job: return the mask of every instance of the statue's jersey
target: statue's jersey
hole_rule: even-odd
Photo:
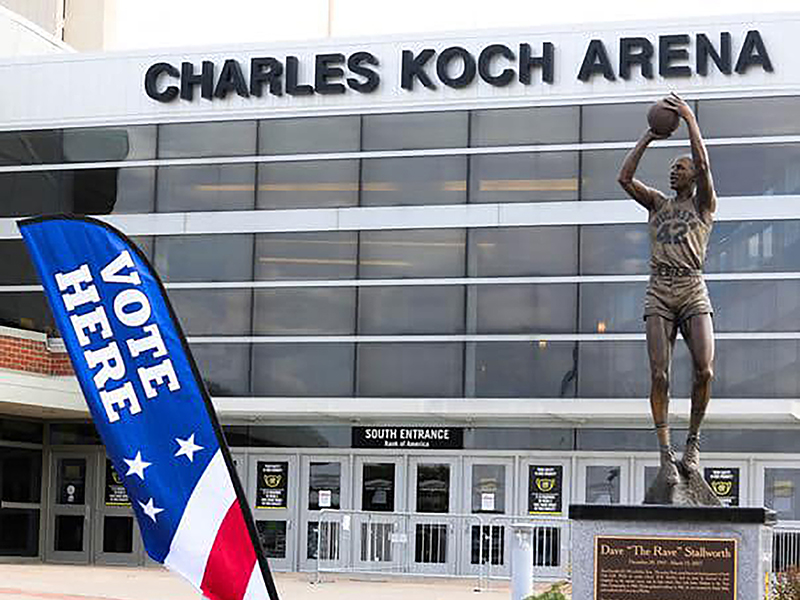
[[[694,196],[682,201],[672,198],[663,203],[657,210],[650,213],[649,222],[649,229],[651,253],[650,266],[654,270],[660,265],[690,269],[696,271],[701,271],[705,259],[708,242],[711,231],[711,224],[703,221],[697,209]]]

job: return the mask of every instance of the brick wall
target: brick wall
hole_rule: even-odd
[[[65,376],[72,375],[73,371],[67,353],[49,351],[45,340],[40,341],[16,336],[12,333],[8,335],[0,332],[0,368],[53,376]]]

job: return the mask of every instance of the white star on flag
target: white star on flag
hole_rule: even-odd
[[[152,464],[143,460],[141,455],[141,451],[138,451],[134,459],[123,459],[126,464],[128,465],[129,469],[126,476],[130,476],[134,474],[140,477],[143,482],[145,478],[144,470]]]
[[[174,457],[178,457],[184,455],[193,463],[193,459],[194,453],[203,449],[203,447],[196,444],[194,440],[195,434],[190,435],[186,440],[178,439],[177,437],[175,441],[179,444],[180,448]]]
[[[154,504],[152,497],[145,505],[145,503],[139,502],[140,505],[145,514],[153,520],[153,522],[156,522],[156,515],[165,510],[162,508],[157,508]]]

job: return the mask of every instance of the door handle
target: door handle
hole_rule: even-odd
[[[85,519],[86,524],[90,521],[90,517],[91,507],[87,504],[84,505]]]

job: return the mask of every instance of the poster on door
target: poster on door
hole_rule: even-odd
[[[562,497],[563,465],[530,465],[529,470],[529,486],[528,509],[529,514],[548,515],[562,515]]]
[[[110,460],[106,459],[105,496],[105,506],[130,507],[131,503],[127,493],[122,483],[122,479],[114,468]]]
[[[257,464],[257,493],[256,508],[261,509],[280,509],[287,508],[288,472],[288,462],[261,462],[260,460]]]
[[[706,467],[704,470],[704,478],[722,504],[727,507],[735,507],[739,506],[739,495],[740,483],[739,468],[728,467],[724,468]]]

